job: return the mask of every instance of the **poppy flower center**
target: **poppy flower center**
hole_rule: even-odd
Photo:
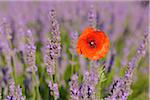
[[[89,46],[92,48],[96,48],[96,44],[95,40],[92,40],[88,42]]]

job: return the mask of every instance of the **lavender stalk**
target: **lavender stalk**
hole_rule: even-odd
[[[13,44],[11,43],[12,41],[12,33],[11,35],[12,31],[12,30],[9,23],[5,20],[7,19],[3,19],[3,22],[1,27],[0,28],[0,32],[1,30],[0,34],[2,41],[2,42],[6,43],[3,45],[4,49],[4,54],[7,55],[6,58],[7,62],[7,66],[9,69],[10,71],[12,66],[13,68],[13,72],[11,72],[12,76],[17,84],[16,68],[15,54],[15,50],[13,48]],[[11,63],[11,59],[12,59],[13,63]],[[3,37],[4,39],[5,40],[2,39]]]
[[[90,10],[88,14],[89,25],[94,28],[96,28],[96,12],[93,5],[91,5],[90,8]]]
[[[16,88],[15,83],[13,79],[10,79],[9,82],[9,95],[4,99],[7,100],[25,100],[25,96],[24,98],[22,94],[22,88],[21,90],[20,86],[17,86]]]
[[[52,81],[52,84],[55,84],[53,83],[59,81],[57,80],[58,78],[57,74],[58,70],[57,71],[58,63],[58,58],[60,57],[61,43],[60,45],[61,40],[60,36],[59,25],[56,19],[56,14],[55,10],[52,9],[49,14],[50,22],[50,30],[51,34],[49,34],[49,39],[48,37],[47,43],[45,47],[45,51],[46,51],[45,53],[44,60],[48,74],[49,74]],[[54,89],[52,89],[55,93],[54,94],[54,99],[56,100],[58,97],[59,96],[58,93],[59,92],[58,89],[56,89],[56,87],[58,88],[56,85],[56,84],[54,85],[55,87]],[[55,79],[53,79],[53,75],[55,75]],[[56,92],[54,91],[58,91]]]
[[[127,98],[132,92],[131,88],[130,87],[133,81],[133,75],[134,69],[138,60],[139,59],[143,56],[144,56],[146,52],[145,48],[146,50],[146,40],[148,36],[149,35],[145,35],[143,40],[141,44],[139,46],[136,53],[135,58],[134,56],[128,64],[128,67],[126,68],[128,68],[126,72],[124,77],[119,79],[115,81],[114,82],[111,86],[110,89],[110,93],[108,97],[104,99],[107,100],[113,100],[111,99],[116,100],[120,99],[125,100],[127,100]]]
[[[34,42],[32,38],[34,37],[32,37],[32,33],[29,29],[27,32],[27,44],[26,49],[27,47],[27,53],[26,51],[27,55],[27,63],[29,67],[27,69],[28,72],[32,73],[32,77],[34,82],[35,82],[34,87],[35,85],[34,89],[35,87],[34,98],[34,99],[39,100],[40,100],[40,98],[39,87],[37,86],[39,86],[38,83],[36,76],[37,67],[36,66],[35,61],[35,57],[36,47],[34,46]]]

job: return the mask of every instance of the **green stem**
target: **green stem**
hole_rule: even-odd
[[[35,90],[34,90],[35,92],[34,92],[34,96],[36,96],[35,98],[37,98],[35,100],[40,100],[40,93],[39,94],[38,83],[36,79],[36,75],[34,71],[32,72],[32,76],[35,83],[35,87],[34,87]],[[35,93],[36,93],[36,94]]]
[[[57,82],[58,83],[60,78],[59,77],[57,73],[59,73],[58,70],[59,63],[58,65],[58,60],[56,60],[55,69],[55,82]]]
[[[16,72],[16,63],[15,58],[14,54],[15,56],[14,51],[12,55],[13,61],[13,74],[15,83],[17,83],[17,79]]]
[[[13,61],[13,66],[12,64],[13,68],[13,75],[12,75],[14,79],[15,83],[17,83],[16,70],[16,66],[15,57],[15,53],[13,49],[13,46],[11,42],[11,38],[6,38],[8,39],[8,43],[10,47],[10,57],[12,57]],[[9,64],[8,66],[10,66]],[[10,62],[10,64],[11,64],[11,63]]]
[[[54,80],[55,81],[52,75],[50,77],[52,81],[52,84],[54,84]],[[55,94],[52,96],[54,96],[54,100],[57,100],[57,98]],[[53,90],[53,92],[54,92],[54,91]]]
[[[75,69],[73,64],[71,64],[71,74],[72,76],[75,72]],[[74,57],[72,53],[72,56],[71,61],[73,62],[74,61]]]
[[[99,99],[101,99],[101,82],[99,82]]]
[[[57,68],[56,67],[58,66],[55,66],[55,80],[53,80],[53,85],[55,81],[56,83],[57,79],[57,75],[56,72]],[[57,98],[55,94],[54,95],[54,100],[57,100]],[[54,78],[53,77],[53,79],[54,79]],[[54,91],[53,90],[53,92],[54,92]]]

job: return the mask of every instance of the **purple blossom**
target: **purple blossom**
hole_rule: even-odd
[[[34,42],[32,38],[34,37],[32,37],[32,33],[29,29],[27,32],[27,39],[26,52],[27,63],[28,65],[27,71],[31,72],[35,71],[36,73],[37,69],[35,62],[35,58],[36,48],[34,44]]]
[[[10,77],[10,73],[8,69],[8,67],[5,67],[1,69],[3,74],[3,80],[5,84],[7,84]]]
[[[16,88],[15,83],[13,79],[10,79],[9,84],[9,95],[4,99],[7,100],[25,100],[25,97],[23,97],[21,88],[19,87],[21,86],[17,86]]]
[[[44,63],[45,61],[46,68],[49,75],[53,75],[55,72],[55,62],[53,57],[54,51],[53,53],[52,47],[48,42],[45,48]]]
[[[54,58],[56,58],[60,56],[60,52],[61,48],[60,43],[61,39],[60,36],[59,25],[56,19],[56,14],[55,10],[51,10],[49,14],[50,20],[50,30],[51,34],[50,37],[52,38],[48,39],[51,41],[49,41],[52,47],[53,51],[55,55],[54,54]]]
[[[55,10],[51,10],[49,14],[50,20],[50,30],[51,34],[50,34],[48,39],[47,40],[45,47],[44,61],[47,69],[47,73],[48,71],[49,75],[53,75],[55,72],[55,67],[56,61],[58,58],[59,56],[60,58],[60,52],[61,48],[60,43],[61,39],[60,36],[59,25],[56,19],[56,14]]]
[[[129,63],[127,68],[128,68],[123,78],[121,78],[115,81],[114,82],[111,86],[110,88],[110,92],[108,93],[110,93],[108,97],[104,99],[107,100],[112,100],[112,99],[116,100],[120,99],[125,100],[127,100],[127,98],[132,92],[132,90],[130,88],[133,81],[133,75],[134,69],[138,60],[142,55],[143,57],[143,53],[140,53],[144,51],[146,52],[145,49],[146,40],[147,34],[144,39],[143,40],[143,41],[139,46],[137,50],[139,50],[140,52],[137,51],[136,56],[135,54],[135,58],[134,56]]]
[[[11,96],[15,94],[15,83],[13,79],[11,79],[9,83],[9,88],[10,94]]]
[[[59,93],[58,84],[56,83],[51,82],[53,81],[49,81],[49,85],[48,85],[51,91],[52,90],[54,94],[57,98],[59,98]]]
[[[91,5],[90,8],[90,10],[88,14],[89,25],[94,28],[96,28],[96,12],[93,5]]]
[[[54,96],[55,94],[58,99],[59,97],[59,92],[58,85],[59,84],[55,83],[53,85]]]
[[[80,93],[79,89],[78,78],[77,74],[74,74],[72,77],[70,84],[70,88],[71,100],[80,100]]]
[[[142,42],[139,46],[137,50],[138,55],[143,56],[146,54],[146,50],[147,48],[146,47],[148,34],[146,34],[145,33],[144,38]]]
[[[23,97],[22,92],[22,90],[19,85],[18,87],[17,85],[16,90],[16,100],[25,100],[25,97]]]
[[[132,80],[131,78],[133,77],[128,78],[130,77],[125,77],[123,78],[118,79],[120,80],[113,81],[115,82],[111,85],[110,90],[110,92],[108,93],[110,93],[108,97],[104,99],[107,100],[113,100],[111,99],[116,100],[120,99],[124,98],[122,99],[127,100],[127,98],[131,93],[130,84],[131,86]]]
[[[91,64],[91,68],[89,72],[87,72],[89,71],[85,72],[84,76],[84,80],[83,83],[80,88],[80,94],[83,99],[89,99],[87,98],[93,99],[97,99],[96,94],[97,90],[96,87],[99,81],[99,77],[98,68],[99,65],[94,62],[92,63]]]
[[[10,40],[11,35],[9,35],[9,29],[8,25],[7,27],[8,23],[7,24],[4,18],[2,25],[0,27],[0,47],[3,54],[5,55],[7,63],[7,66],[11,72],[11,53],[12,53],[10,45],[8,38],[8,36]]]
[[[24,54],[25,48],[25,37],[24,39],[25,35],[25,28],[23,27],[25,27],[22,22],[19,22],[16,26],[16,31],[15,40],[14,40],[16,45],[15,45],[17,49],[23,52]],[[18,41],[19,41],[19,42],[18,43]]]
[[[77,55],[76,50],[76,46],[78,38],[78,32],[74,31],[76,32],[70,32],[71,45],[69,50],[73,56],[76,56]]]

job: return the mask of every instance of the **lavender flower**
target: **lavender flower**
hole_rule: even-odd
[[[50,49],[53,47],[49,44],[48,43],[45,49],[45,54],[44,59],[47,71],[49,75],[53,75],[55,72],[55,62],[53,56],[54,52]]]
[[[70,88],[71,100],[80,100],[80,93],[79,89],[78,78],[77,74],[74,74],[72,77],[70,84]]]
[[[124,77],[119,79],[120,80],[113,81],[115,82],[111,85],[110,89],[110,93],[108,97],[104,99],[107,100],[113,100],[111,99],[115,100],[122,99],[123,100],[127,100],[127,98],[132,92],[130,88],[131,85],[133,80],[132,81],[133,72],[133,68],[131,67],[129,67]]]
[[[140,45],[137,50],[138,55],[143,56],[146,54],[146,46],[148,34],[146,34],[145,33],[144,38],[141,44]]]
[[[53,75],[55,72],[55,66],[57,58],[60,56],[60,49],[61,51],[60,42],[60,35],[58,22],[56,20],[56,12],[53,10],[52,9],[49,15],[50,19],[50,26],[51,24],[50,29],[51,33],[49,38],[48,39],[46,43],[47,43],[45,47],[45,53],[44,60],[46,67],[47,71],[49,75]]]
[[[69,49],[72,54],[73,55],[77,55],[76,52],[76,47],[78,36],[78,32],[71,32],[70,35],[71,42],[71,46],[70,49]]]
[[[10,79],[9,84],[9,96],[6,97],[5,100],[25,100],[25,97],[23,97],[21,88],[18,86],[19,87],[15,87],[15,83],[13,79]]]
[[[72,79],[70,83],[70,89],[71,99],[74,100],[81,100],[81,99],[85,100],[89,98],[93,100],[96,100],[97,99],[96,94],[97,90],[96,87],[99,81],[99,74],[97,68],[99,67],[91,66],[92,67],[89,73],[88,70],[84,75],[84,80],[82,84],[80,85],[79,86],[78,80],[78,76],[76,74],[72,76]]]
[[[90,6],[90,12],[89,10],[88,17],[89,23],[91,27],[96,28],[96,12],[93,5]]]
[[[98,65],[93,63],[92,61],[91,68],[90,72],[86,72],[84,75],[84,81],[80,89],[80,94],[81,96],[84,100],[89,98],[93,100],[97,99],[96,94],[97,90],[96,87],[99,81],[99,80]]]
[[[27,39],[26,52],[27,56],[26,54],[27,58],[27,63],[29,67],[28,67],[27,71],[31,72],[36,71],[37,71],[37,68],[35,62],[35,57],[36,47],[34,46],[34,42],[32,38],[33,38],[32,35],[31,31],[29,29],[27,32]]]
[[[4,83],[7,85],[8,81],[10,77],[10,73],[9,72],[8,67],[4,67],[3,69],[2,67],[3,79]]]
[[[13,79],[11,79],[9,83],[9,88],[10,94],[12,97],[15,93],[15,83]]]
[[[25,38],[24,37],[25,37],[25,28],[24,28],[25,27],[21,21],[16,26],[17,29],[16,29],[16,36],[15,36],[16,37],[14,41],[15,41],[17,49],[24,53],[25,50]],[[16,40],[16,41],[15,40]],[[19,41],[19,42],[18,42]]]
[[[48,85],[51,91],[52,90],[54,94],[57,98],[59,98],[59,93],[58,84],[56,83],[51,82],[53,81],[49,81],[49,85]]]
[[[60,45],[61,40],[60,36],[59,25],[56,19],[56,14],[55,10],[51,10],[50,14],[49,12],[50,22],[50,26],[51,24],[50,29],[51,34],[50,38],[51,36],[50,40],[52,41],[49,41],[52,46],[52,47],[54,54],[53,56],[55,59],[59,57],[60,55],[61,46]]]
[[[77,56],[76,50],[76,46],[78,37],[78,32],[71,32],[70,35],[71,42],[70,49],[69,50],[72,56],[72,59],[69,61],[73,68],[73,66],[77,63],[74,61],[74,57]]]
[[[107,68],[107,72],[108,74],[111,70],[113,66],[115,58],[115,54],[113,50],[112,51],[110,56],[109,63]]]
[[[11,36],[8,33],[9,33],[9,31],[6,31],[7,28],[6,26],[7,26],[7,23],[4,21],[0,27],[0,47],[2,50],[1,50],[4,55],[6,57],[6,61],[7,61],[7,66],[9,68],[9,70],[11,70],[11,53],[12,53],[8,40],[6,37],[9,37],[10,38]],[[7,32],[7,34],[6,33]],[[8,35],[7,34],[8,34]]]
[[[59,84],[55,83],[53,85],[54,96],[55,94],[58,99],[59,97],[59,92],[58,85]]]
[[[20,86],[17,86],[16,91],[16,100],[25,100],[25,97],[23,97],[22,92],[22,88],[21,90]]]
[[[139,59],[141,55],[142,57],[144,53],[145,55],[146,50],[145,52],[145,47],[147,35],[145,35],[145,39],[144,37],[143,41],[139,46],[137,50],[137,53],[131,60],[128,64],[128,68],[126,72],[124,77],[117,80],[111,85],[110,91],[110,95],[106,98],[104,99],[107,100],[113,100],[111,99],[116,100],[120,99],[124,100],[127,100],[127,98],[132,92],[130,88],[131,85],[133,81],[133,75],[134,69],[138,60],[138,57]]]
[[[49,81],[49,85],[48,85],[51,90],[53,88],[53,84],[52,81]]]
[[[9,96],[7,96],[5,100],[11,100],[12,97],[14,100],[15,100],[15,83],[13,79],[10,79],[9,82]]]

